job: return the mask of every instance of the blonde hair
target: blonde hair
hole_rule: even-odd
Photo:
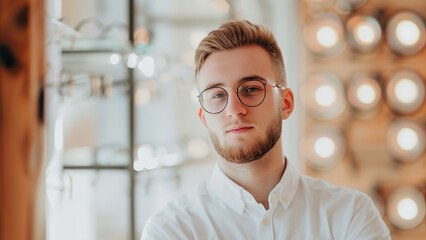
[[[210,32],[200,43],[195,52],[195,76],[197,77],[201,69],[209,55],[215,52],[226,50],[249,45],[257,45],[263,47],[268,53],[276,67],[279,78],[277,81],[279,84],[286,85],[286,79],[284,63],[281,51],[271,31],[267,28],[261,25],[253,24],[246,20],[236,20],[238,21],[233,21],[222,24],[219,28]]]

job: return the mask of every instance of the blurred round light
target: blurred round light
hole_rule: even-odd
[[[395,52],[406,55],[411,55],[416,53],[420,51],[424,46],[426,42],[426,34],[425,25],[422,18],[418,15],[412,12],[408,11],[403,11],[396,14],[388,21],[387,28],[387,39],[390,46]]]
[[[404,150],[409,151],[413,150],[414,149],[418,146],[418,136],[414,130],[410,128],[403,128],[399,130],[397,134],[397,142],[399,147]]]
[[[335,144],[332,139],[331,139],[327,137],[319,137],[315,142],[314,146],[314,150],[317,155],[322,158],[327,158],[333,155],[333,154],[335,150]]]
[[[369,44],[374,41],[375,35],[373,28],[367,23],[359,23],[361,24],[357,25],[356,30],[355,28],[356,35],[361,43],[368,44]]]
[[[147,77],[151,77],[154,75],[155,71],[155,66],[156,68],[155,62],[153,57],[149,56],[146,56],[142,58],[138,65],[138,69]]]
[[[132,69],[136,67],[138,63],[139,58],[137,54],[133,53],[130,53],[127,57],[127,59],[126,64],[128,68],[132,68]]]
[[[416,100],[416,99],[418,95],[418,89],[415,83],[410,79],[408,79],[404,78],[397,82],[394,91],[395,89],[395,95],[398,100],[403,103],[411,103]]]
[[[317,41],[323,46],[327,48],[335,46],[339,39],[338,38],[338,34],[336,30],[333,27],[329,26],[324,26],[319,29],[316,34]]]
[[[346,101],[345,92],[343,84],[337,76],[333,74],[324,72],[325,73],[319,73],[312,76],[308,79],[302,87],[302,100],[306,106],[310,114],[315,117],[319,119],[331,119],[336,117],[342,113],[346,105]]]
[[[315,92],[315,99],[318,104],[325,107],[331,106],[336,100],[336,91],[332,86],[328,85],[322,85],[324,86],[320,86]]]
[[[379,106],[381,95],[381,89],[377,81],[375,81],[372,77],[367,74],[359,74],[353,78],[349,85],[348,90],[348,99],[351,105],[357,109],[363,111],[370,111],[375,109]]]
[[[135,161],[133,166],[136,171],[140,171],[144,169],[154,169],[160,167],[160,165],[158,159],[154,156],[154,152],[153,148],[149,145],[141,145],[137,150],[137,160]]]
[[[376,97],[376,93],[372,85],[364,84],[357,89],[357,97],[361,102],[365,104],[369,104],[373,103],[377,96]]]
[[[386,88],[386,93],[387,99],[392,109],[398,112],[403,113],[411,113],[417,110],[422,106],[425,95],[424,85],[423,81],[419,75],[412,71],[402,70],[394,73],[389,79]]]
[[[348,21],[346,25],[348,36],[349,41],[352,46],[356,49],[360,51],[369,51],[378,46],[380,42],[381,36],[381,30],[380,26],[378,22],[375,18],[368,16],[362,16],[358,15],[358,16],[353,17]]]
[[[120,63],[121,59],[121,55],[117,53],[113,53],[115,54],[111,54],[110,58],[110,62],[112,65],[116,65],[116,64]]]
[[[400,187],[395,190],[391,192],[386,202],[386,211],[389,221],[396,227],[401,229],[406,230],[414,228],[420,224],[424,220],[426,212],[425,199],[421,192],[417,189],[413,187],[409,186],[403,186],[405,187]]]
[[[417,205],[413,199],[409,198],[404,198],[398,202],[397,209],[399,216],[405,220],[410,220],[415,218],[418,214],[418,209]]]
[[[307,160],[310,166],[315,169],[320,170],[328,170],[332,168],[342,160],[345,150],[345,144],[342,136],[340,132],[331,126],[324,126],[319,126],[308,133],[307,137],[305,140],[306,146],[303,150],[304,153],[306,153]]]
[[[410,162],[418,159],[423,154],[425,147],[425,134],[422,128],[415,122],[407,120],[403,120],[399,119],[399,120],[392,122],[388,130],[387,137],[387,147],[391,155],[400,161]]]
[[[320,55],[327,56],[332,56],[336,55],[342,51],[345,47],[344,34],[344,30],[341,22],[338,16],[333,14],[329,14],[324,17],[320,19],[316,19],[307,24],[304,33],[305,34],[304,38],[308,48],[313,52]]]
[[[413,22],[409,20],[404,20],[400,22],[399,22],[396,27],[396,36],[399,41],[403,44],[409,46],[413,45],[417,42],[419,41],[420,35],[420,31],[418,26]]]

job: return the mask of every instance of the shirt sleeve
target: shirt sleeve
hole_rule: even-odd
[[[362,194],[360,199],[356,203],[354,210],[353,216],[348,229],[347,235],[345,239],[354,240],[386,240],[391,239],[389,230],[381,217],[379,212],[370,198],[366,195]]]
[[[164,239],[168,239],[166,235],[162,230],[160,226],[151,218],[150,218],[145,225],[145,226],[142,233],[141,240],[147,240]]]
[[[187,240],[194,239],[193,233],[183,225],[178,223],[180,221],[171,221],[167,218],[163,216],[158,216],[158,215],[150,218],[145,225],[142,233],[141,240],[178,240],[183,239]]]

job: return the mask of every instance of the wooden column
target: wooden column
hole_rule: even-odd
[[[45,47],[44,36],[45,15],[44,0],[0,0],[0,240],[45,239],[44,194],[45,196],[43,166],[44,128],[44,98],[43,94],[44,60],[44,51]]]

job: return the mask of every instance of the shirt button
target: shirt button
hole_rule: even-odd
[[[262,224],[266,226],[267,225],[269,225],[269,221],[270,223],[269,219],[265,219],[267,218],[263,219]]]
[[[287,204],[287,199],[286,198],[282,198],[282,202],[285,204]]]

